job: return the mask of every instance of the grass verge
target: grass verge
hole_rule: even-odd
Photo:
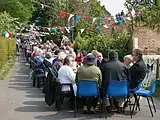
[[[6,76],[15,63],[16,59],[16,57],[14,57],[12,58],[6,62],[6,63],[0,71],[0,80],[4,80]]]
[[[156,93],[155,91],[154,97],[160,98],[160,80],[157,80],[156,89]]]

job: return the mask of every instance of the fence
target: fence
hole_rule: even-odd
[[[147,73],[142,85],[144,86],[142,87],[149,87],[152,80],[158,78],[159,78],[159,68],[160,62],[159,64],[160,56],[160,55],[144,55],[143,58],[145,63],[147,67]]]

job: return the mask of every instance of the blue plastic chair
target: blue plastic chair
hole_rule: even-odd
[[[76,97],[79,98],[96,98],[100,97],[100,93],[98,84],[96,80],[94,81],[82,80],[78,82],[77,87],[77,93]],[[77,108],[77,103],[75,98],[75,116],[76,118]]]
[[[136,97],[138,96],[135,94],[136,91],[140,89],[142,85],[142,81],[140,81],[137,87],[133,89],[130,89],[130,94],[131,92],[134,96],[135,100],[134,102],[136,102],[137,101],[138,103],[135,104],[137,104],[136,111],[138,107],[139,111],[140,111],[140,106],[139,102],[137,100],[137,99],[140,99]],[[133,103],[132,105],[134,105]]]
[[[129,86],[129,82],[125,80],[121,80],[123,81],[110,81],[109,85],[107,89],[107,94],[108,98],[123,98],[128,100],[129,102],[130,100],[130,95]],[[131,106],[129,103],[130,109],[130,115],[132,119],[131,109]],[[106,115],[106,110],[105,112],[105,117]]]
[[[152,97],[155,92],[156,88],[156,80],[153,80],[152,84],[151,85],[150,90],[139,90],[135,91],[135,93],[138,97],[139,96],[144,97],[147,99],[148,105],[152,116],[153,118],[153,114],[149,100],[150,97],[151,99],[151,101],[153,105],[154,110],[156,113],[156,108]],[[133,114],[134,110],[134,109],[136,105],[135,103],[137,102],[139,102],[140,98],[140,97],[139,98],[139,100],[138,98],[136,102],[135,101],[132,112]]]

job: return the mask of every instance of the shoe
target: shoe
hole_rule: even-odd
[[[83,109],[83,114],[87,114],[88,111],[87,106],[84,106]]]
[[[123,108],[122,107],[118,107],[117,112],[118,113],[122,113],[123,112]]]
[[[96,112],[94,108],[95,107],[91,107],[90,110],[91,115],[92,114],[96,114]]]

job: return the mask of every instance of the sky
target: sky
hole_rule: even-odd
[[[125,7],[124,6],[125,0],[100,0],[102,5],[105,5],[106,9],[114,16],[118,13],[119,13],[123,10],[126,11]]]

